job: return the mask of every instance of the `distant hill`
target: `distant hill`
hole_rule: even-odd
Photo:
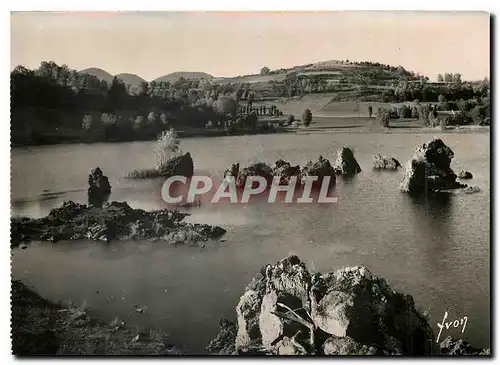
[[[123,73],[116,75],[116,77],[123,81],[125,84],[129,84],[133,87],[138,87],[140,86],[142,82],[146,82],[146,80],[135,74],[126,73]]]
[[[182,77],[186,79],[213,79],[213,76],[209,74],[202,72],[174,72],[169,74],[159,77],[154,80],[156,82],[168,82],[172,83],[177,81]]]
[[[110,74],[104,70],[103,70],[99,68],[88,68],[83,70],[79,71],[80,74],[88,74],[97,77],[98,79],[106,81],[109,84],[111,84],[113,77],[114,76]]]

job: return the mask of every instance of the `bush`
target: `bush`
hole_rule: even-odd
[[[157,142],[155,147],[156,163],[156,170],[161,171],[169,159],[178,155],[182,153],[180,146],[179,147],[180,142],[174,129],[169,129],[171,130],[163,131],[158,137]]]
[[[312,112],[309,110],[311,109],[305,109],[302,115],[302,121],[304,126],[307,127],[309,126],[312,120]]]

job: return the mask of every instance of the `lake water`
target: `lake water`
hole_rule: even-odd
[[[480,193],[415,201],[399,191],[400,173],[371,171],[372,157],[375,153],[390,154],[403,163],[411,157],[416,146],[432,138],[433,134],[414,134],[324,133],[304,135],[281,134],[276,135],[183,139],[180,147],[192,153],[196,171],[218,176],[235,161],[243,165],[258,161],[272,163],[280,157],[298,165],[322,155],[332,161],[337,148],[343,145],[352,146],[363,171],[351,181],[338,180],[334,193],[338,200],[336,204],[234,204],[204,205],[190,209],[189,221],[220,225],[228,230],[225,242],[216,242],[204,248],[165,245],[160,242],[115,242],[108,244],[85,242],[35,243],[25,250],[14,250],[12,261],[13,278],[22,280],[50,300],[69,300],[78,305],[84,304],[101,319],[109,320],[118,317],[133,325],[149,328],[159,328],[169,333],[171,341],[199,354],[218,331],[218,320],[224,316],[235,320],[235,307],[245,287],[264,264],[275,262],[291,253],[297,254],[312,271],[328,271],[344,266],[365,265],[375,274],[385,277],[394,289],[413,295],[419,309],[428,311],[435,332],[447,309],[451,319],[469,317],[464,334],[458,329],[443,330],[441,338],[451,335],[464,338],[476,346],[490,347],[490,135],[480,133],[438,135],[456,152],[451,166],[456,172],[466,168],[475,175],[470,184],[480,186]],[[90,169],[99,166],[109,178],[112,188],[111,200],[128,202],[131,206],[148,210],[164,208],[160,198],[161,181],[133,181],[123,178],[132,169],[152,167],[154,142],[45,146],[14,149],[12,153],[12,214],[41,217],[67,199],[86,203],[87,176]],[[145,314],[136,313],[134,305],[147,307]]]

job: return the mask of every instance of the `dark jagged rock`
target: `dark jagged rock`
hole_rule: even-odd
[[[193,160],[189,152],[185,154],[171,158],[161,167],[160,172],[162,176],[179,176],[192,177],[194,173],[194,165]]]
[[[300,172],[300,165],[292,166],[289,162],[279,159],[274,164],[272,167],[272,173],[274,177],[279,177],[279,183],[285,185],[289,184],[291,176],[299,176]]]
[[[477,355],[486,356],[491,356],[490,349],[484,349],[476,348],[471,345],[467,342],[460,339],[458,340],[450,336],[448,336],[445,340],[440,343],[441,355],[463,356],[479,356]]]
[[[150,169],[136,170],[129,173],[127,177],[133,179],[139,179],[156,178],[163,177],[167,178],[173,176],[179,176],[192,177],[194,173],[194,164],[191,156],[189,152],[186,154],[170,158],[167,162],[162,165],[161,169],[154,168]]]
[[[470,171],[463,170],[461,171],[460,172],[458,176],[459,179],[472,179],[473,177],[472,173],[468,172]]]
[[[383,156],[379,154],[378,154],[374,156],[374,164],[373,168],[377,170],[396,170],[401,167],[402,167],[398,160],[392,157],[387,156]]]
[[[451,160],[454,156],[453,151],[440,139],[435,138],[417,148],[412,159],[410,159],[404,169],[404,175],[400,187],[402,191],[414,195],[419,195],[426,192],[437,192],[450,189],[463,188],[468,186],[456,181],[457,177],[450,167]]]
[[[336,173],[343,176],[347,177],[351,177],[360,172],[361,172],[361,168],[354,156],[353,152],[350,148],[346,147],[341,147],[337,152],[337,158],[334,164],[334,168]]]
[[[310,274],[297,256],[290,256],[273,265],[266,265],[247,287],[236,308],[237,318],[237,333],[233,343],[238,354],[296,355],[302,354],[333,355],[397,355],[418,356],[439,354],[433,333],[425,317],[416,310],[412,297],[392,290],[384,279],[372,275],[369,270],[363,267],[351,267],[324,274]],[[226,347],[219,343],[214,349],[220,354],[219,350],[228,347],[232,350],[226,354],[234,353],[228,343]],[[226,338],[232,343],[233,338],[222,333],[217,339]]]
[[[38,219],[24,218],[11,218],[11,246],[15,247],[21,243],[36,240],[45,241],[74,240],[87,239],[99,241],[126,240],[157,238],[172,244],[185,244],[196,245],[213,238],[221,237],[226,232],[223,228],[201,224],[189,224],[181,221],[190,214],[168,209],[149,212],[139,209],[133,209],[125,202],[112,202],[101,208],[92,207],[68,201],[63,203],[62,207],[53,209],[46,217]]]
[[[242,169],[239,173],[236,179],[236,186],[241,188],[245,187],[248,177],[255,176],[260,176],[264,178],[267,182],[268,186],[272,182],[273,174],[272,170],[270,166],[264,163],[256,163]],[[253,185],[258,185],[255,181]]]
[[[234,177],[235,179],[238,177],[239,171],[239,163],[235,163],[237,164],[232,164],[230,169],[227,169],[224,173],[224,178],[227,177]]]
[[[92,170],[88,177],[88,181],[89,187],[87,192],[88,194],[88,204],[100,208],[108,200],[111,193],[111,186],[106,176],[104,176],[102,170],[98,167]]]
[[[320,154],[318,161],[314,162],[310,161],[305,164],[301,169],[300,174],[302,184],[306,181],[308,176],[318,176],[317,184],[321,184],[321,183],[326,176],[330,176],[330,184],[335,184],[336,178],[335,171],[331,164],[329,160],[324,158]]]

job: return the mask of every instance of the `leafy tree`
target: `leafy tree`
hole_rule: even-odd
[[[260,75],[265,76],[265,75],[269,75],[270,69],[268,67],[264,66],[265,67],[261,68],[260,73]]]
[[[247,105],[251,108],[254,101],[255,95],[254,97],[254,92],[252,91],[248,94],[247,99]]]
[[[312,120],[312,112],[309,110],[311,109],[305,109],[302,115],[302,122],[305,127],[309,127],[310,124]]]
[[[229,97],[222,96],[224,97],[219,97],[218,100],[213,103],[213,108],[219,115],[224,116],[230,115],[233,119],[236,115],[237,109],[236,99]]]
[[[460,84],[462,83],[461,74],[459,73],[455,73],[453,76],[452,81],[455,83]]]
[[[445,73],[444,76],[444,81],[448,83],[453,82],[453,75],[450,73]]]
[[[438,74],[437,79],[438,82],[443,82],[444,80],[444,78],[442,74]]]

